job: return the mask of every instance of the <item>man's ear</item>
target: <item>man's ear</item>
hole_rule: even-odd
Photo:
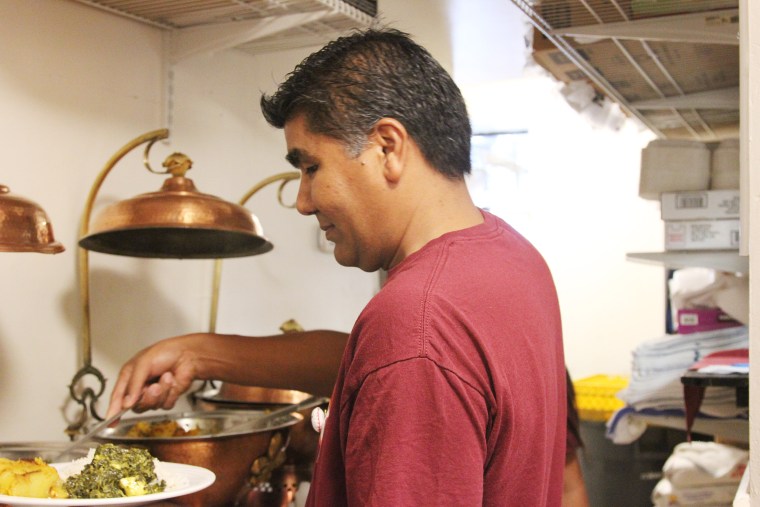
[[[410,139],[407,131],[403,124],[394,118],[382,118],[377,121],[373,130],[375,141],[382,150],[384,161],[384,175],[388,181],[396,183],[401,176],[406,163],[406,158],[408,154]]]

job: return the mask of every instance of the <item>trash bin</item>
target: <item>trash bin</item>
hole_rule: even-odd
[[[579,450],[580,461],[591,507],[641,507],[652,506],[651,493],[657,483],[662,476],[662,467],[678,443],[687,441],[685,431],[650,426],[640,438],[633,443],[625,445],[615,444],[605,436],[605,422],[582,420],[580,426],[584,447]]]

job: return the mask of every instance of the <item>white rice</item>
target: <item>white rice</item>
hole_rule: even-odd
[[[188,477],[182,474],[178,474],[169,469],[169,464],[162,462],[157,459],[154,459],[155,469],[156,474],[159,480],[164,480],[166,483],[166,490],[167,492],[184,489],[190,486]]]

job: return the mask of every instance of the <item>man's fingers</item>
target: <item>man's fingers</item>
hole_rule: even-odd
[[[173,408],[176,402],[183,391],[181,387],[174,376],[171,372],[167,372],[162,375],[159,381],[161,384],[165,394],[162,405],[162,408],[167,410]]]
[[[129,404],[131,401],[126,395],[126,390],[128,386],[128,381],[131,376],[132,369],[130,365],[125,365],[120,372],[110,397],[106,418],[110,417],[119,412],[122,408],[130,406]]]

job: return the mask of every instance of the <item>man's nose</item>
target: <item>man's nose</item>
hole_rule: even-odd
[[[296,210],[303,215],[312,215],[315,211],[311,198],[311,191],[308,182],[304,181],[304,176],[302,176],[299,185],[296,201]]]

